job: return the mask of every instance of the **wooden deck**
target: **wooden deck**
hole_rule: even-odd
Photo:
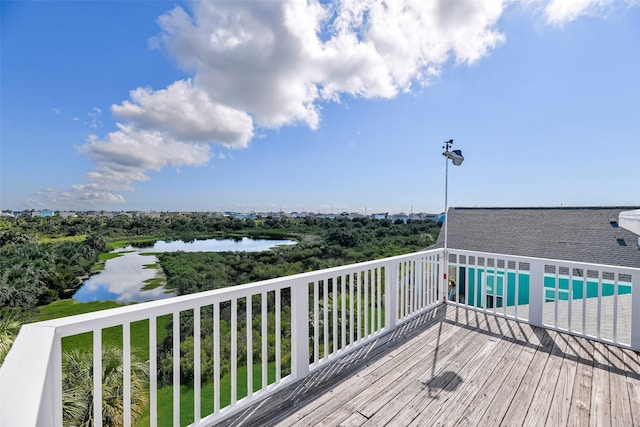
[[[236,426],[352,426],[513,425],[640,426],[640,354],[580,338],[450,306],[443,306],[400,327],[395,331],[315,372],[305,379],[256,404],[222,424]]]

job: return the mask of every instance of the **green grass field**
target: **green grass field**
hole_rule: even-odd
[[[49,243],[58,243],[70,241],[73,242],[81,242],[86,239],[87,235],[83,234],[82,235],[66,236],[42,236],[38,238],[38,243],[46,244]]]
[[[123,256],[124,254],[130,252],[134,252],[132,251],[121,251],[123,252],[119,252],[115,253],[114,252],[100,253],[99,256],[99,261],[105,261]]]
[[[173,425],[173,387],[169,386],[158,389],[157,400],[157,425],[161,427]],[[180,392],[180,425],[187,425],[194,422],[194,392],[193,387],[182,386]],[[201,391],[201,418],[214,412],[214,389],[212,381],[202,384]],[[231,403],[231,377],[229,373],[220,379],[220,407],[223,408]],[[238,370],[237,400],[247,396],[247,366],[240,366]],[[254,391],[260,390],[262,383],[262,369],[261,364],[255,364],[252,373]],[[150,426],[150,417],[148,406],[134,425],[138,427]],[[268,382],[272,383],[275,379],[275,363],[268,363]]]
[[[157,241],[167,239],[163,237],[151,237],[147,236],[147,237],[134,238],[126,239],[115,240],[108,242],[108,247],[111,249],[116,249],[126,247],[134,243],[149,243]]]
[[[127,251],[122,251],[124,252],[114,253],[110,252],[106,253],[100,253],[98,256],[98,262],[92,266],[91,271],[92,273],[96,273],[104,270],[106,261],[123,256]]]
[[[73,300],[63,300],[41,307],[39,311],[38,321],[120,307],[126,305],[113,301],[103,301],[84,303],[77,302]],[[149,360],[149,320],[131,323],[131,344],[132,354],[139,360],[145,361]],[[158,409],[158,426],[171,426],[173,419],[173,386],[166,386],[158,389],[157,405]],[[182,386],[180,392],[180,425],[187,425],[193,422],[194,400],[193,386]],[[93,340],[92,332],[63,338],[63,351],[70,351],[76,349],[91,351]],[[201,416],[205,417],[213,412],[214,394],[211,378],[203,378],[203,384],[201,390]],[[109,347],[122,348],[122,326],[104,329],[102,333],[102,344],[104,348]],[[231,376],[227,374],[221,378],[220,404],[222,409],[231,402]],[[169,327],[172,315],[158,317],[157,324],[157,344],[161,343],[170,332]],[[237,401],[247,395],[247,366],[240,366],[237,373],[238,379]],[[262,386],[262,367],[259,363],[254,365],[252,376],[253,380],[253,388],[256,392]],[[143,426],[150,425],[149,416],[149,407],[143,413],[136,422],[135,426]],[[268,382],[272,383],[275,379],[275,363],[271,361],[268,365]],[[366,311],[370,323],[370,328],[377,329],[377,312],[375,317],[370,309]],[[324,347],[320,341],[320,354],[324,355]],[[358,322],[359,328],[363,327],[362,322]],[[380,315],[384,320],[384,309]],[[342,299],[338,307],[342,308]]]
[[[98,301],[85,303],[81,303],[71,299],[66,299],[53,302],[47,305],[38,308],[39,313],[36,321],[43,321],[63,317],[92,312],[114,308],[123,306],[123,304],[113,301]]]
[[[41,321],[125,306],[114,301],[103,301],[84,303],[77,302],[73,300],[61,300],[39,308],[37,321]],[[140,360],[149,360],[148,344],[149,340],[148,329],[148,320],[131,323],[131,340],[132,354]],[[168,386],[158,389],[158,426],[171,426],[173,418],[173,387]],[[193,422],[194,394],[193,387],[182,386],[180,393],[180,425],[186,425]],[[92,333],[85,333],[63,338],[63,351],[70,351],[76,349],[91,351],[93,340]],[[213,382],[207,382],[202,385],[201,392],[201,416],[203,417],[213,412],[214,399]],[[122,327],[116,327],[103,330],[102,337],[102,347],[122,347]],[[220,400],[222,409],[231,402],[231,376],[228,374],[221,378],[220,387]],[[238,370],[238,385],[237,400],[247,396],[247,366],[240,366]],[[171,315],[158,317],[157,330],[157,342],[161,343],[168,331],[168,326],[171,320]],[[262,384],[262,367],[259,363],[254,365],[253,376],[254,391],[259,390]],[[149,426],[149,407],[137,421],[136,426]],[[268,383],[275,381],[275,363],[271,362],[268,366]]]
[[[101,301],[82,303],[71,300],[62,300],[40,307],[37,321],[41,321],[120,307],[125,305],[114,301]],[[131,323],[130,331],[132,354],[142,360],[148,360],[149,356],[148,344],[149,340],[149,320],[144,320]],[[91,351],[93,344],[92,332],[62,338],[63,351],[70,351],[76,349]],[[102,347],[122,347],[122,326],[103,329],[102,336]],[[157,339],[159,343],[166,337],[167,327],[171,319],[171,315],[158,317],[157,326]]]

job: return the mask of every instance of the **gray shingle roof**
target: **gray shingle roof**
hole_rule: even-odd
[[[559,208],[449,208],[448,247],[453,248],[516,255],[557,259],[640,268],[640,250],[638,250],[638,235],[620,227],[615,227],[620,211],[638,209],[638,207],[561,207]],[[440,233],[436,246],[442,247],[444,242],[444,234]],[[615,224],[610,223],[612,219],[616,220]]]

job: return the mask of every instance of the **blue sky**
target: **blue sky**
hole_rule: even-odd
[[[640,204],[640,2],[636,0],[421,1],[367,2],[359,0],[308,2],[20,1],[1,1],[0,209],[214,210],[265,211],[441,212],[444,207],[444,160],[441,143],[451,138],[466,158],[461,167],[449,167],[449,206],[549,206],[636,205]]]

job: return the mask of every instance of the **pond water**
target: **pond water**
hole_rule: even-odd
[[[84,302],[106,300],[116,300],[122,302],[140,302],[173,297],[173,292],[165,290],[162,286],[147,290],[143,290],[146,281],[155,278],[158,270],[152,265],[158,262],[157,257],[151,253],[180,251],[189,252],[216,252],[233,251],[256,252],[265,251],[280,245],[289,245],[297,243],[290,240],[275,240],[253,239],[244,237],[240,240],[228,239],[219,240],[215,239],[199,240],[188,242],[178,240],[174,241],[157,241],[151,246],[139,248],[130,246],[112,251],[123,255],[107,260],[103,270],[87,279],[75,294],[73,298],[77,301]]]

